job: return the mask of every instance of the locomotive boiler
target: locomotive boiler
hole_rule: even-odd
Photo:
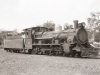
[[[66,28],[66,30],[56,31],[50,31],[48,28],[44,27],[35,27],[24,29],[24,33],[26,37],[26,38],[21,39],[21,41],[22,41],[20,45],[22,44],[21,48],[20,49],[16,47],[17,48],[13,48],[10,46],[7,47],[7,43],[6,42],[4,43],[5,45],[4,49],[7,50],[14,51],[18,50],[16,51],[22,51],[22,50],[26,51],[27,50],[29,54],[40,54],[55,55],[64,55],[71,56],[75,57],[73,56],[84,57],[93,57],[98,56],[99,53],[98,53],[97,49],[94,48],[89,44],[87,31],[86,31],[84,26],[83,23],[78,23],[78,20],[75,20],[74,23],[74,28]],[[17,38],[13,40],[9,40],[11,41],[18,40]],[[5,41],[7,41],[6,39]],[[15,44],[16,46],[16,43]]]

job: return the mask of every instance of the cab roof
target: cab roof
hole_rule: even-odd
[[[45,29],[49,29],[45,27],[31,27],[29,28],[23,29],[24,31],[33,30],[37,29],[38,28],[39,29],[44,28]]]

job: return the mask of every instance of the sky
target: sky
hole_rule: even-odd
[[[42,25],[48,21],[52,21],[57,25],[62,25],[62,27],[65,23],[72,24],[73,24],[73,20],[79,20],[79,22],[87,22],[87,18],[89,17],[91,12],[100,12],[100,0],[0,0],[0,29],[7,30],[13,30],[17,29],[18,31],[19,32],[26,28],[33,27],[33,26]]]

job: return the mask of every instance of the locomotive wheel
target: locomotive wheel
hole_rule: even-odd
[[[13,53],[13,50],[10,50],[11,53]]]
[[[11,53],[13,53],[13,50],[11,50]]]
[[[55,55],[58,56],[59,55],[59,51],[55,52]]]
[[[8,52],[9,52],[9,50],[5,50]]]
[[[15,54],[15,50],[11,50],[14,52]]]
[[[19,53],[19,50],[17,50],[17,53]]]
[[[71,55],[69,53],[65,55],[68,57]]]
[[[40,55],[43,55],[43,52],[40,52]]]
[[[13,50],[13,52],[17,53],[17,50]]]
[[[47,54],[47,52],[45,50],[45,54]]]
[[[71,55],[68,53],[69,54],[63,53],[63,56],[65,56],[69,57]]]
[[[67,55],[65,54],[67,53],[63,53],[63,56]]]
[[[52,51],[49,51],[49,55],[52,55]]]
[[[31,51],[30,49],[31,53],[32,54],[36,54],[33,48]]]
[[[51,52],[47,51],[47,55],[51,54],[49,53]]]
[[[20,53],[20,51],[18,49],[18,53]]]
[[[81,57],[81,52],[77,52],[77,56],[80,57]]]
[[[49,55],[49,51],[45,51],[45,54],[48,55]]]
[[[74,49],[72,52],[72,57],[75,57],[76,55],[76,51]]]
[[[29,48],[28,53],[31,54],[31,50]]]
[[[7,48],[7,52],[10,52],[9,48],[8,50]]]
[[[39,50],[37,54],[42,55],[42,52],[40,51]]]
[[[43,50],[41,50],[41,55],[45,55],[45,51]]]

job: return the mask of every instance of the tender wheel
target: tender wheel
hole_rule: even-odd
[[[18,53],[20,53],[19,49],[17,52]]]
[[[67,53],[63,53],[63,56],[67,55],[65,54]]]
[[[31,51],[30,49],[30,54],[37,54],[37,50],[36,52],[33,48]]]
[[[31,50],[28,50],[28,53],[31,54]]]
[[[34,50],[31,50],[31,54],[34,54]]]
[[[13,50],[10,50],[11,53],[13,53]]]
[[[10,52],[10,49],[7,49],[7,52]]]

